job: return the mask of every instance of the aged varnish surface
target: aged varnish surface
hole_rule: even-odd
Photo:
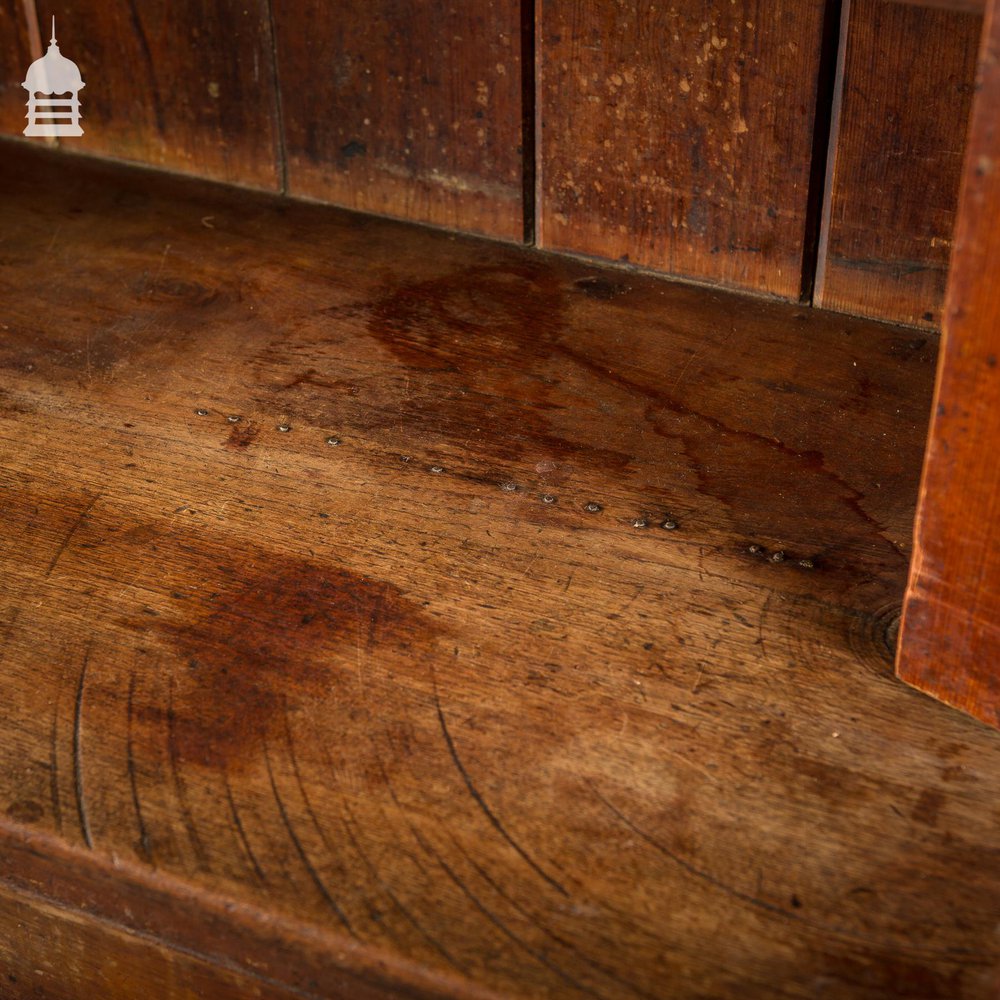
[[[798,298],[800,289],[824,12],[822,3],[776,2],[764,4],[750,0],[721,4],[706,0],[682,5],[566,0],[545,0],[538,4],[539,99],[538,196],[540,244],[638,263],[668,272]]]
[[[891,668],[937,346],[928,334],[698,289],[490,243],[5,145],[0,267],[0,971],[4,996],[343,996],[990,998],[1000,984],[1000,734],[899,683]]]
[[[53,4],[25,3],[26,12],[35,7],[41,20],[41,37],[46,47],[50,32],[49,14],[55,16],[61,52],[79,65],[86,85],[80,95],[84,135],[63,147],[270,190],[281,187],[278,111],[269,5],[265,0],[226,0],[208,5],[190,0],[145,0],[141,3],[108,3],[103,0],[62,0]],[[7,74],[22,67],[7,66]]]
[[[877,0],[852,0],[845,8],[839,91],[834,122],[827,207],[816,292],[818,305],[920,326],[940,327],[982,18],[968,12],[944,11]]]
[[[995,280],[1000,264],[1000,182],[996,176],[1000,163],[1000,8],[993,2],[988,12],[964,178],[954,264],[949,282],[943,351],[918,512],[915,553],[907,596],[904,637],[897,670],[904,679],[1000,728],[1000,549],[997,544],[996,514],[1000,498],[1000,478],[995,455],[1000,433],[1000,307]]]
[[[520,241],[523,235],[521,6],[518,0],[483,0],[453,4],[430,4],[408,0],[354,0],[333,5],[276,5],[274,10],[289,191],[346,206]]]
[[[30,61],[41,54],[54,14],[63,53],[77,62],[87,85],[81,93],[83,133],[61,147],[448,228],[636,264],[665,272],[919,326],[939,325],[982,4],[977,0],[925,0],[918,4],[871,0],[692,0],[682,5],[585,0],[466,0],[445,5],[399,0],[343,0],[339,4],[166,0],[127,4],[80,0],[0,0],[0,134],[22,135],[27,95],[20,85]]]

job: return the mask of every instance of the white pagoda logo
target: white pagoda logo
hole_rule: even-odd
[[[28,123],[22,134],[28,136],[80,136],[84,134],[80,122],[80,109],[78,93],[85,85],[76,64],[61,54],[55,36],[55,19],[53,16],[50,44],[46,54],[32,63],[21,86],[28,91],[27,116]]]

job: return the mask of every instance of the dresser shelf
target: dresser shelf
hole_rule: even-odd
[[[906,577],[937,348],[935,335],[316,206],[7,143],[0,158],[0,450],[2,671],[0,675],[0,957],[10,995],[195,996],[491,997],[987,997],[995,986],[1000,914],[1000,745],[996,733],[895,680],[891,656]]]

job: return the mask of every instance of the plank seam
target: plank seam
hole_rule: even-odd
[[[831,158],[836,154],[836,134],[839,128],[839,99],[842,87],[842,69],[850,0],[828,0],[825,7],[817,75],[816,104],[814,116],[813,141],[804,232],[800,300],[802,304],[814,305],[817,277],[821,270],[821,258],[825,256],[824,245],[827,233],[824,224],[828,206],[832,175]]]
[[[267,11],[271,50],[272,69],[275,95],[275,107],[276,155],[278,172],[279,190],[282,195],[288,195],[288,173],[286,143],[282,95],[279,76],[277,37],[272,0],[267,0]]]
[[[521,68],[521,113],[522,189],[523,241],[526,246],[535,246],[537,238],[537,183],[538,175],[536,131],[538,127],[536,41],[536,0],[521,0],[520,14]]]

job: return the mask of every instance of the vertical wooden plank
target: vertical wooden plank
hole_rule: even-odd
[[[0,134],[21,135],[25,125],[27,92],[20,85],[34,56],[31,50],[25,8],[22,0],[0,0]]]
[[[521,57],[520,0],[458,0],[449,4],[429,4],[413,0],[351,0],[332,6],[324,4],[276,5],[274,11],[290,191],[352,208],[511,239],[521,239],[524,226],[522,216]]]
[[[40,9],[43,45],[50,36],[49,15],[54,13],[61,52],[79,65],[86,85],[80,95],[85,135],[63,143],[67,150],[101,155],[266,189],[279,188],[277,116],[272,44],[267,0],[222,0],[208,5],[189,0],[144,0],[109,4],[98,0],[59,0]]]
[[[1000,444],[1000,298],[997,294],[997,277],[1000,273],[1000,0],[991,0],[988,10],[956,232],[933,417],[918,510],[913,561],[904,614],[897,668],[899,676],[913,685],[996,726],[1000,725],[1000,465],[995,457]]]
[[[857,314],[930,327],[940,323],[982,18],[972,14],[903,5],[882,0],[852,0],[844,58],[842,99],[816,293],[816,304]]]
[[[637,3],[632,0],[542,0],[540,35],[540,242],[545,246],[629,261],[676,274],[792,297],[799,296],[824,11],[821,0],[737,0],[723,4],[702,0],[682,5]]]

